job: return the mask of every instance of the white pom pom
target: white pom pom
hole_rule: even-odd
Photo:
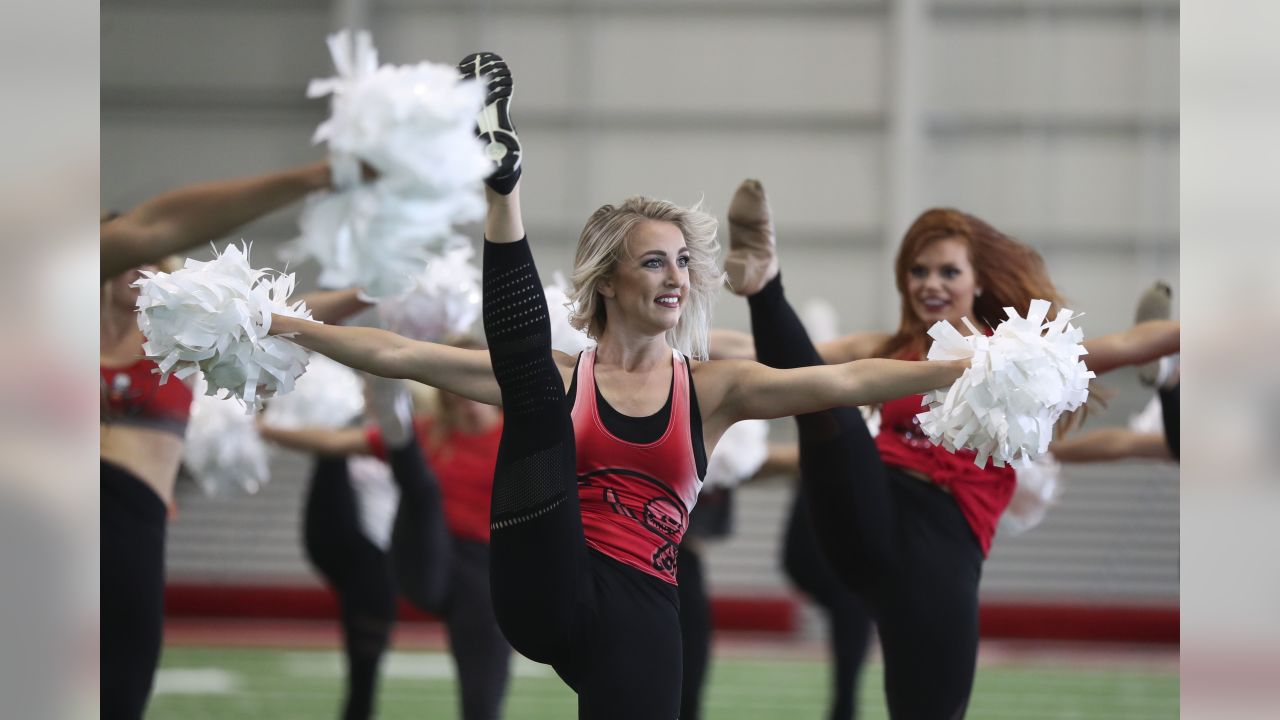
[[[321,284],[327,287],[361,287],[370,298],[382,298],[410,291],[415,278],[431,260],[466,242],[453,226],[483,218],[485,206],[480,183],[494,168],[474,134],[475,117],[484,104],[484,89],[477,80],[463,80],[453,65],[422,63],[411,66],[380,66],[367,31],[352,36],[344,31],[328,38],[338,77],[312,81],[308,93],[312,98],[332,93],[332,116],[317,129],[314,141],[328,141],[336,186],[344,189],[334,193],[319,193],[308,199],[300,218],[301,233],[290,253],[293,258],[315,257],[322,267]],[[357,156],[379,171],[379,179],[371,185],[348,187]]]
[[[356,501],[361,529],[366,538],[376,546],[385,551],[390,548],[392,531],[399,500],[399,490],[394,482],[390,468],[383,461],[367,456],[353,456],[348,459],[349,478]]]
[[[766,460],[768,453],[768,422],[763,420],[747,420],[733,424],[723,435],[709,458],[703,487],[707,489],[718,487],[733,487],[755,474]]]
[[[481,311],[480,269],[470,262],[474,252],[468,244],[451,251],[431,263],[415,278],[413,287],[408,293],[379,301],[378,312],[384,326],[395,333],[423,341],[436,341],[446,336],[466,333],[478,318]]]
[[[423,62],[406,66],[380,65],[368,31],[352,33],[344,30],[327,38],[338,75],[334,77],[314,80],[308,85],[308,97],[332,96],[331,117],[320,125],[313,136],[313,142],[327,142],[332,152],[359,157],[397,185],[413,184],[427,191],[445,192],[468,186],[478,193],[478,182],[492,172],[494,167],[474,133],[475,117],[484,104],[485,88],[478,80],[463,80],[454,64]]]
[[[364,412],[363,383],[355,371],[322,355],[311,353],[306,373],[297,379],[293,392],[273,398],[267,404],[263,419],[268,426],[284,429],[295,429],[309,427],[339,428],[345,426]]]
[[[568,285],[562,274],[558,271],[553,274],[552,283],[545,286],[544,290],[548,307],[553,349],[572,355],[576,355],[586,349],[595,346],[596,342],[583,331],[573,327],[569,320],[573,307],[568,297]]]
[[[926,394],[924,400],[931,408],[919,414],[921,425],[932,441],[954,452],[958,447],[970,447],[978,453],[974,463],[983,468],[990,457],[998,468],[1013,460],[1025,468],[1031,460],[1047,451],[1056,422],[1063,412],[1073,411],[1087,401],[1089,379],[1095,376],[1079,358],[1087,352],[1081,343],[1083,332],[1070,324],[1073,312],[1063,308],[1052,322],[1043,321],[1051,306],[1045,300],[1032,300],[1027,318],[1020,317],[1014,308],[1004,308],[1010,318],[998,326],[991,337],[982,336],[965,317],[964,321],[973,334],[964,337],[946,321],[937,322],[928,332],[935,341],[928,354],[929,359],[971,359],[971,365],[950,388]]]
[[[869,433],[874,438],[879,434],[881,423],[881,415],[878,406],[860,406],[859,408]]]
[[[361,287],[370,298],[379,299],[412,291],[416,279],[431,262],[469,245],[466,237],[454,231],[455,224],[477,220],[484,216],[484,200],[478,192],[467,192],[440,198],[400,193],[383,180],[337,193],[318,193],[308,197],[299,218],[300,236],[282,252],[292,262],[314,257],[321,266],[319,285],[332,288]]]
[[[999,532],[1004,535],[1016,535],[1026,532],[1040,523],[1051,505],[1055,503],[1060,494],[1060,479],[1061,466],[1049,452],[1037,458],[1027,466],[1016,468],[1017,481],[1015,491],[1009,504],[999,521]]]
[[[815,298],[802,303],[799,313],[811,341],[816,344],[833,340],[839,336],[838,327],[838,313],[835,307],[825,299]]]
[[[1135,432],[1147,434],[1156,434],[1163,433],[1164,429],[1163,414],[1159,395],[1153,397],[1140,413],[1130,417],[1128,427]]]
[[[183,463],[207,495],[224,495],[237,492],[256,493],[269,479],[266,447],[257,431],[253,416],[245,413],[240,404],[205,383],[202,377],[197,380],[194,400],[185,436]]]
[[[181,379],[201,370],[213,391],[226,389],[251,412],[266,398],[291,391],[295,380],[306,369],[307,351],[284,338],[268,336],[272,313],[310,320],[310,313],[302,302],[286,304],[295,282],[292,274],[273,275],[249,267],[247,244],[243,251],[233,245],[207,263],[188,258],[181,270],[171,273],[143,271],[144,277],[133,284],[140,288],[138,323],[147,339],[143,351],[158,364],[164,383],[171,373]]]

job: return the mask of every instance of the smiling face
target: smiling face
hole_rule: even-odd
[[[689,251],[682,233],[675,224],[660,221],[646,220],[636,225],[627,236],[625,253],[616,263],[609,277],[600,283],[599,292],[603,298],[610,323],[620,321],[647,334],[658,335],[675,328],[689,289]]]
[[[926,326],[941,320],[947,320],[958,328],[962,327],[961,318],[967,316],[975,320],[973,305],[976,293],[980,292],[967,245],[962,239],[951,237],[931,242],[918,253],[907,271],[905,287],[911,307]]]

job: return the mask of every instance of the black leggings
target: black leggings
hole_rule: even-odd
[[[884,464],[860,413],[854,408],[839,408],[798,417],[801,477],[818,541],[831,567],[846,585],[860,594],[877,619],[885,666],[885,686],[889,713],[896,718],[944,719],[964,717],[974,677],[978,638],[978,591],[983,559],[981,549],[953,497],[935,485],[917,479]],[[787,304],[779,276],[749,300],[757,357],[763,364],[781,368],[812,366],[822,362],[793,309]]]
[[[551,665],[579,697],[579,718],[644,719],[677,718],[680,703],[681,659],[678,600],[675,586],[586,548],[577,492],[574,433],[561,376],[551,354],[551,334],[545,297],[527,240],[508,244],[485,243],[483,281],[484,325],[494,373],[502,392],[504,419],[491,503],[491,581],[494,606],[500,628],[516,650],[531,659]]]
[[[828,640],[834,661],[829,715],[830,720],[851,720],[856,716],[859,679],[871,636],[872,620],[863,601],[844,584],[831,568],[820,548],[809,517],[808,502],[802,490],[796,493],[786,527],[783,554],[783,568],[792,582],[823,610],[828,622]]]
[[[426,609],[444,619],[459,680],[461,716],[464,720],[495,720],[500,716],[508,680],[511,649],[497,628],[491,603],[488,583],[489,561],[488,546],[481,542],[453,537],[439,538],[437,532],[446,526],[438,507],[421,500],[440,497],[428,469],[415,469],[410,461],[421,458],[414,439],[407,447],[390,451],[401,492],[391,554],[381,550],[365,536],[359,525],[357,499],[351,487],[346,458],[317,458],[306,506],[304,533],[308,557],[338,594],[348,667],[348,684],[343,719],[360,720],[373,716],[379,665],[395,620],[397,587],[411,587],[419,603],[426,598],[437,604]],[[393,557],[401,557],[399,572],[393,570]],[[405,493],[406,485],[418,491]],[[405,558],[418,558],[420,565]]]
[[[1160,388],[1158,392],[1161,404],[1164,434],[1167,445],[1175,461],[1180,459],[1179,453],[1180,449],[1180,383],[1170,388]]]
[[[100,461],[100,563],[101,631],[100,670],[101,717],[105,720],[137,720],[143,717],[161,652],[163,623],[164,565],[167,511],[163,502],[148,485],[127,470],[106,461]]]
[[[702,560],[699,552],[692,548],[687,540],[679,546],[677,572],[680,618],[683,653],[683,672],[679,720],[698,720],[701,716],[701,703],[711,648],[712,620],[710,601],[706,587]]]
[[[388,554],[371,542],[362,531],[358,517],[357,499],[351,485],[346,457],[317,457],[306,501],[303,532],[307,556],[338,596],[347,665],[347,684],[343,720],[365,720],[373,716],[380,661],[387,647],[396,612],[396,587]]]
[[[458,677],[461,718],[465,720],[496,720],[501,717],[508,681],[512,649],[497,624],[491,597],[489,573],[491,562],[489,544],[454,536],[452,546],[452,566],[450,588],[443,616]]]

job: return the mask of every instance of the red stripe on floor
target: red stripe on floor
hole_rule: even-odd
[[[1179,640],[1179,610],[1175,607],[1114,606],[1073,604],[984,603],[979,612],[983,637],[1046,640],[1072,640],[1177,644]],[[338,610],[335,596],[327,589],[310,587],[229,585],[176,583],[166,587],[166,616],[178,618],[336,619]],[[792,633],[799,627],[799,601],[792,596],[713,596],[712,613],[716,629]],[[399,614],[402,620],[433,619],[402,601]]]

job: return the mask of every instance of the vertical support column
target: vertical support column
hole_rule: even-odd
[[[911,221],[923,209],[922,200],[926,194],[922,185],[921,162],[927,139],[926,114],[923,99],[931,50],[928,37],[926,0],[895,0],[888,4],[886,62],[886,131],[884,147],[884,175],[885,199],[882,226],[883,242],[880,265],[886,271],[880,276],[892,279],[890,269],[900,241]],[[898,320],[898,305],[891,279],[887,286],[878,288],[876,313],[883,328],[896,328]]]
[[[1136,118],[1140,148],[1140,191],[1134,237],[1135,253],[1143,285],[1163,274],[1170,247],[1166,245],[1169,235],[1170,219],[1177,217],[1176,192],[1170,193],[1168,180],[1164,171],[1169,139],[1163,126],[1168,117],[1160,102],[1168,90],[1160,85],[1168,82],[1170,58],[1163,55],[1162,36],[1167,27],[1164,9],[1144,5],[1140,14],[1141,83],[1139,90],[1140,105]],[[1172,250],[1176,258],[1176,245]]]

